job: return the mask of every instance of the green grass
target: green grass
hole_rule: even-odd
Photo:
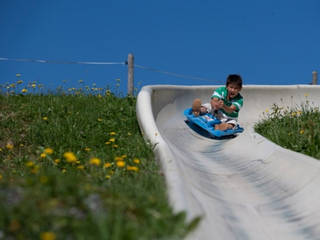
[[[288,108],[284,109],[274,104],[271,111],[267,110],[265,114],[265,118],[255,126],[255,130],[262,135],[279,145],[285,148],[308,155],[315,158],[320,159],[320,113],[318,107],[313,107],[307,100],[306,103],[292,109]]]
[[[187,223],[185,213],[174,214],[168,203],[165,182],[152,152],[152,147],[144,141],[137,124],[135,108],[136,97],[118,97],[109,91],[93,94],[76,91],[71,94],[60,93],[43,95],[24,91],[24,94],[6,93],[0,94],[0,239],[7,239],[174,239],[181,239],[194,229],[199,219]],[[75,159],[66,158],[65,152],[75,155]]]

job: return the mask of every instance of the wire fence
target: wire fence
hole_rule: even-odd
[[[72,65],[119,65],[126,66],[130,67],[128,61],[119,62],[107,61],[78,61],[56,60],[43,59],[23,58],[14,58],[0,57],[0,61],[5,62],[15,62],[36,63],[49,64]],[[176,78],[181,78],[179,79],[202,81],[212,84],[213,83],[218,83],[218,81],[213,79],[206,78],[195,76],[168,71],[157,68],[151,67],[146,66],[138,64],[133,64],[132,62],[134,68],[143,70],[144,71],[159,73],[165,75]],[[164,82],[160,82],[161,85]],[[129,81],[129,76],[128,79]],[[158,84],[160,83],[155,83]],[[128,92],[129,94],[129,89]]]

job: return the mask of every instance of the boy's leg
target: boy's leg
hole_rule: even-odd
[[[234,125],[232,124],[226,123],[222,123],[220,124],[216,124],[215,126],[215,130],[218,130],[225,131],[225,130],[234,128]]]
[[[195,98],[192,104],[192,112],[194,116],[199,116],[201,111],[201,100],[197,98],[196,100]]]
[[[215,126],[215,130],[221,130],[223,131],[229,129],[233,129],[236,125],[237,127],[237,121],[234,119],[222,119],[221,121],[223,122],[220,124],[216,124]]]

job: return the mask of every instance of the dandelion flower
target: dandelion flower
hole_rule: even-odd
[[[61,171],[62,173],[66,173],[66,169],[62,169]]]
[[[77,166],[77,169],[82,170],[84,169],[84,165],[81,165]]]
[[[1,153],[3,151],[1,147],[0,150]]]
[[[123,161],[123,158],[122,157],[118,157],[118,156],[113,159],[116,161]]]
[[[114,143],[113,148],[118,148],[118,146],[119,145],[115,144]]]
[[[116,163],[118,167],[122,167],[121,168],[125,166],[125,162],[123,161],[117,161],[117,163]]]
[[[103,120],[104,119],[98,118],[97,121],[102,122]]]
[[[116,135],[116,132],[110,132],[110,135],[114,135],[112,136]]]
[[[115,142],[115,138],[111,138],[110,137],[109,142]]]
[[[41,158],[45,158],[47,155],[46,153],[41,153],[40,156]]]
[[[18,84],[22,84],[24,82],[22,80],[18,80],[17,82]]]
[[[101,162],[102,161],[98,158],[94,158],[96,157],[92,158],[91,158],[89,162],[92,166],[93,165],[99,166]]]
[[[269,111],[268,107],[265,111],[267,114]]]
[[[73,152],[67,152],[62,156],[64,156],[67,162],[71,163],[75,163],[77,160],[77,159]]]
[[[120,157],[125,158],[128,156],[125,154],[124,154]]]
[[[31,170],[31,173],[36,174],[37,174],[39,170],[39,166],[35,165]]]
[[[18,73],[17,72],[16,77],[21,77],[21,75],[22,74]]]
[[[34,162],[30,161],[29,160],[26,164],[27,167],[31,167],[35,165]]]
[[[2,181],[3,177],[0,173],[0,181],[1,179]]]
[[[32,88],[36,88],[36,84],[34,82],[31,86]]]
[[[132,135],[131,132],[128,132],[128,136],[131,136]]]
[[[29,91],[25,88],[20,91],[23,93],[27,93]]]
[[[134,163],[139,164],[140,162],[141,161],[137,158],[134,158],[133,161]]]
[[[48,177],[46,176],[41,176],[40,178],[40,182],[43,184],[47,183],[48,181]]]
[[[104,164],[104,168],[108,168],[111,167],[111,163],[108,162]]]
[[[48,116],[47,118],[46,116],[42,118],[45,122],[46,121],[48,120]]]
[[[127,170],[130,171],[136,171],[136,172],[140,169],[138,167],[134,166],[127,166]]]
[[[107,145],[112,144],[110,143],[112,142],[108,141],[104,143]]]
[[[53,153],[53,149],[49,148],[45,148],[44,151],[44,153],[51,155]]]
[[[110,179],[112,177],[110,175],[106,175],[105,177],[106,179]]]
[[[57,164],[60,163],[61,160],[60,159],[56,159],[53,161]]]
[[[12,143],[8,143],[7,142],[6,147],[8,150],[12,150],[14,146]]]
[[[304,130],[302,128],[300,131],[300,134],[304,134]]]
[[[91,148],[87,147],[86,146],[85,151],[89,152],[90,150],[91,152]]]
[[[52,232],[44,232],[42,233],[41,234],[41,240],[54,240],[56,239],[56,235]]]

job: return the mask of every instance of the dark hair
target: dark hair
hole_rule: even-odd
[[[238,87],[242,88],[242,79],[240,75],[236,74],[231,74],[227,77],[226,86],[227,86],[231,83],[233,83],[237,85]]]

